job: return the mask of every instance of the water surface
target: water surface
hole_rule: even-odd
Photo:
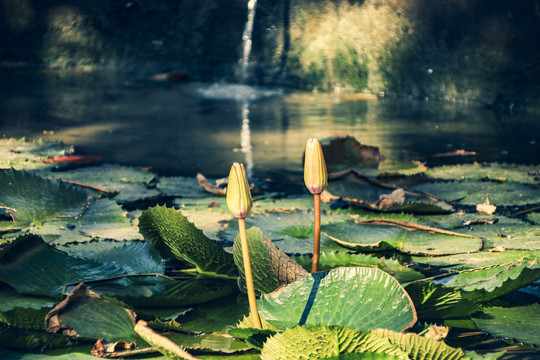
[[[324,138],[336,133],[350,134],[364,144],[378,146],[387,159],[427,161],[429,165],[445,162],[511,162],[529,164],[540,164],[540,114],[497,113],[491,110],[457,104],[425,102],[420,103],[385,100],[362,100],[354,97],[294,92],[272,89],[254,89],[216,84],[170,84],[164,81],[122,74],[57,72],[3,67],[0,71],[0,136],[35,139],[59,140],[75,145],[77,154],[102,155],[105,162],[139,166],[151,166],[158,174],[192,176],[199,172],[212,177],[227,176],[232,161],[249,162],[254,177],[297,176],[301,173],[302,154],[306,139],[310,137]],[[460,149],[477,152],[475,157],[438,158],[435,154],[455,151]]]

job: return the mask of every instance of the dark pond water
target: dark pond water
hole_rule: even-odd
[[[192,176],[199,172],[214,177],[226,176],[233,161],[246,162],[255,177],[296,176],[301,173],[301,159],[306,139],[310,137],[324,138],[335,133],[346,133],[356,137],[363,144],[378,146],[387,159],[427,161],[431,165],[443,162],[510,162],[530,164],[540,163],[540,114],[518,113],[497,113],[491,110],[457,104],[399,102],[387,100],[362,100],[331,94],[316,94],[213,84],[173,84],[148,78],[106,73],[78,73],[43,71],[4,67],[0,72],[0,136],[36,138],[59,140],[75,145],[78,154],[103,156],[105,162],[141,166],[151,166],[158,174]],[[461,149],[478,153],[472,157],[437,158],[435,154],[455,151]]]

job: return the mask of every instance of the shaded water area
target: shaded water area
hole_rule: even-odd
[[[104,162],[138,166],[150,166],[157,174],[191,176],[199,172],[212,177],[225,177],[233,161],[251,163],[254,178],[275,177],[297,178],[301,176],[301,161],[306,139],[310,137],[324,138],[336,133],[344,133],[354,136],[363,144],[378,146],[385,157],[391,160],[421,160],[430,165],[465,162],[501,162],[535,164],[540,163],[540,113],[498,113],[491,110],[457,104],[364,99],[351,95],[318,94],[225,85],[189,83],[171,84],[164,80],[101,72],[87,73],[44,71],[14,68],[0,69],[0,136],[5,137],[58,140],[75,145],[77,154],[104,156]],[[452,152],[460,149],[475,152],[476,156],[436,157],[436,154]]]

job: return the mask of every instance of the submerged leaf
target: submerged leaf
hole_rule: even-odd
[[[145,239],[150,242],[159,250],[163,257],[170,258],[174,258],[183,261],[196,267],[199,273],[217,276],[235,277],[237,273],[232,255],[226,252],[214,242],[208,238],[187,219],[181,212],[177,211],[173,208],[168,208],[164,206],[157,206],[144,211],[139,220],[139,228]]]
[[[408,295],[397,281],[389,275],[380,270],[372,268],[356,267],[352,268],[338,268],[328,272],[311,274],[270,294],[265,295],[258,301],[259,315],[271,324],[281,329],[302,325],[316,325],[320,324],[348,326],[358,330],[364,330],[382,327],[401,331],[413,325],[416,321],[416,313],[413,305]]]

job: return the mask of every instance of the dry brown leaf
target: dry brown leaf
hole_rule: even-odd
[[[496,209],[496,206],[491,204],[490,204],[488,195],[486,198],[485,203],[476,205],[476,209],[478,213],[490,215],[494,213]]]

